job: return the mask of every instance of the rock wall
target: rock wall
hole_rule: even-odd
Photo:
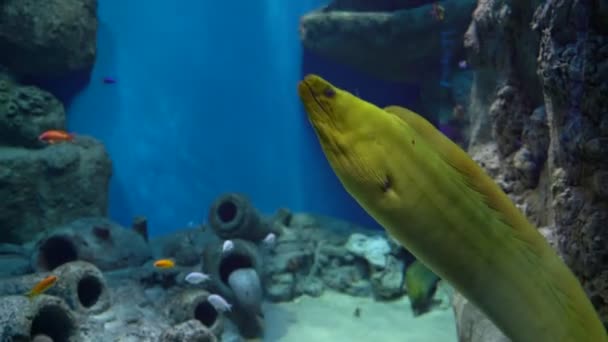
[[[599,310],[604,322],[608,323],[608,232],[606,225],[608,218],[608,20],[600,15],[602,6],[605,14],[607,1],[549,1],[537,10],[533,27],[541,34],[538,73],[542,83],[550,132],[549,166],[551,203],[551,218],[556,229],[559,248],[565,260],[582,282],[594,305]]]
[[[62,76],[71,72],[91,68],[96,54],[97,0],[52,0],[43,2],[31,0],[2,0],[0,4],[0,98],[0,198],[4,199],[0,210],[0,242],[17,243],[27,243],[38,233],[85,216],[105,216],[107,209],[109,180],[111,175],[111,163],[105,148],[98,140],[78,135],[74,142],[48,146],[37,139],[40,134],[48,130],[65,130],[66,115],[63,104],[51,94],[35,86],[25,85],[21,82],[29,77],[50,76]]]
[[[44,75],[59,75],[92,67],[96,54],[97,16],[97,0],[2,0],[0,6],[0,63],[21,74],[37,76]]]
[[[608,232],[605,228],[608,217],[607,191],[608,177],[608,45],[605,1],[559,0],[543,2],[479,0],[465,39],[470,61],[476,67],[469,113],[474,113],[472,136],[468,151],[497,179],[503,188],[549,239],[581,281],[604,322],[608,322]]]
[[[0,226],[2,230],[0,242],[24,243],[30,240],[38,233],[66,223],[78,218],[88,216],[105,216],[107,210],[109,181],[111,173],[111,164],[108,154],[101,143],[91,138],[81,137],[77,144],[63,144],[41,149],[27,149],[20,147],[0,146],[0,198],[4,199],[0,212]]]
[[[440,71],[441,47],[442,31],[450,31],[456,37],[463,34],[469,19],[469,14],[474,7],[474,1],[466,0],[450,0],[443,3],[446,11],[445,21],[441,22],[434,19],[430,13],[430,5],[391,11],[387,11],[402,8],[396,4],[391,8],[384,2],[374,3],[374,12],[369,11],[373,8],[368,4],[364,6],[359,2],[337,1],[322,10],[313,12],[301,17],[300,32],[304,47],[319,55],[356,68],[383,79],[398,81],[413,81],[424,79],[423,75],[436,76]],[[463,47],[455,45],[455,55]]]

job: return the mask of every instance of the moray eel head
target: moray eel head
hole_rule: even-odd
[[[386,160],[390,150],[381,142],[387,140],[378,138],[378,134],[395,136],[405,140],[409,137],[411,144],[404,144],[405,150],[400,151],[400,156],[390,156],[397,158],[405,158],[414,157],[413,151],[406,146],[414,146],[416,142],[415,132],[403,122],[388,112],[380,111],[373,104],[360,100],[349,92],[335,87],[318,75],[308,75],[298,84],[298,92],[313,127],[318,137],[327,159],[345,188],[364,207],[370,210],[377,208],[389,209],[398,205],[402,210],[404,206],[414,206],[417,199],[410,196],[400,199],[396,188],[405,189],[416,184],[403,177],[399,177],[400,184],[396,184],[397,180],[393,175],[401,171],[390,168],[395,163],[390,163]],[[366,125],[372,116],[374,117],[374,125]],[[409,162],[416,162],[412,158]],[[379,119],[379,115],[385,116]],[[407,165],[407,161],[401,165]]]

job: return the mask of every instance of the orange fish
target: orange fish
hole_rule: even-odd
[[[58,142],[73,141],[74,137],[74,134],[66,132],[62,130],[50,130],[43,132],[38,138],[40,141],[49,143],[50,144],[54,144]]]
[[[175,265],[174,261],[173,261],[169,259],[161,259],[154,262],[154,267],[164,269],[173,268]]]
[[[38,282],[26,295],[30,300],[46,291],[47,290],[56,283],[56,282],[58,278],[53,275],[51,275]]]

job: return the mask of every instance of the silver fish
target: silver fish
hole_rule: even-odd
[[[222,296],[216,294],[212,294],[207,297],[207,301],[219,312],[231,311],[231,309],[232,305],[227,302]]]
[[[192,272],[187,275],[186,275],[185,279],[188,283],[193,284],[199,284],[205,281],[210,279],[209,275],[199,272]]]
[[[223,253],[228,252],[234,248],[234,244],[231,240],[227,240],[223,243],[222,250]]]
[[[263,239],[263,243],[268,246],[273,246],[276,240],[276,236],[274,233],[270,233]]]

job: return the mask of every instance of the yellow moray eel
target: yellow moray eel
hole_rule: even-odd
[[[298,86],[299,95],[329,163],[345,188],[355,200],[397,240],[432,270],[450,283],[479,308],[514,342],[608,342],[605,328],[577,279],[543,237],[485,172],[461,149],[420,116],[406,109],[398,107],[379,108],[338,88],[316,75],[308,75]]]

